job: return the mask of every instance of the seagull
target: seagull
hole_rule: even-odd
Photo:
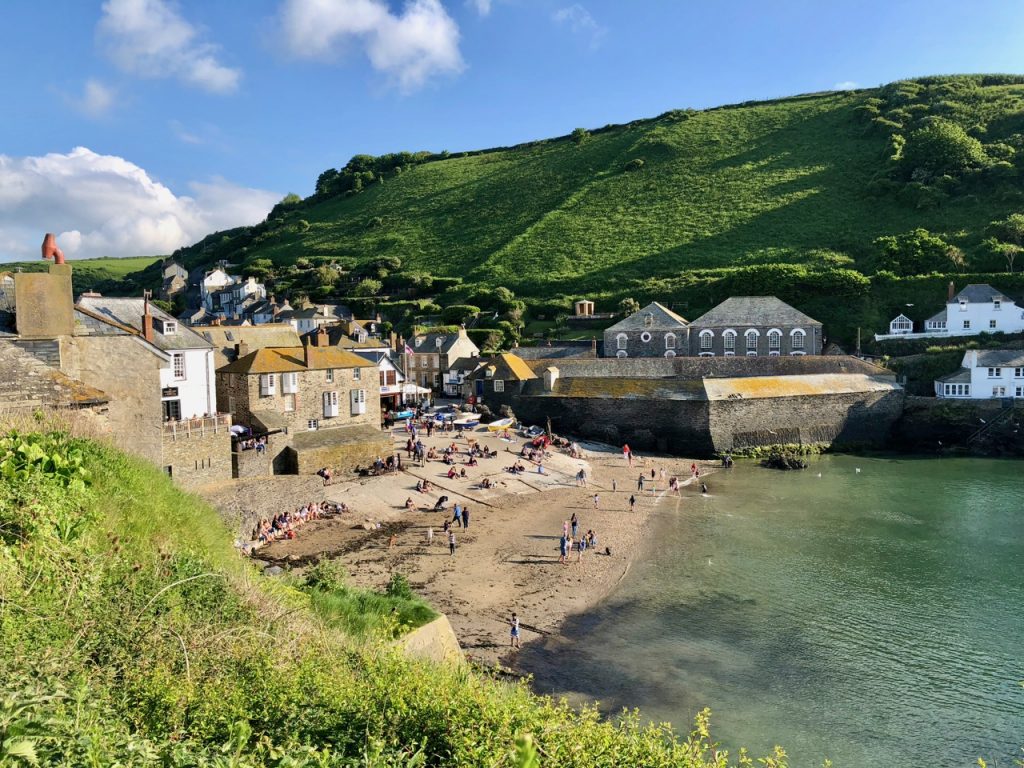
[[[987,424],[987,423],[983,418],[979,418],[979,421],[983,424]]]
[[[817,472],[817,477],[820,478],[822,477],[822,473],[820,471],[818,474]]]
[[[912,303],[908,303],[904,306],[911,307],[916,306]]]

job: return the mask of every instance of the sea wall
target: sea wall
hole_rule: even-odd
[[[900,418],[895,422],[892,433],[892,447],[909,452],[940,453],[959,451],[982,455],[1024,456],[1024,404],[1019,401],[984,400],[959,400],[928,397],[908,396]]]

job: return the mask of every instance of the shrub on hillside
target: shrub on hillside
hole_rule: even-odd
[[[470,318],[480,313],[480,308],[469,304],[454,304],[446,307],[441,311],[441,317],[444,322],[450,324],[459,324],[465,322]]]
[[[936,118],[928,122],[925,126],[910,133],[903,149],[900,166],[905,178],[920,177],[932,178],[948,174],[960,174],[969,168],[984,165],[987,160],[983,147],[977,139],[971,136],[959,125],[946,119]]]
[[[900,276],[906,276],[936,272],[944,272],[952,269],[963,270],[964,258],[962,251],[921,227],[908,233],[877,238],[873,243],[876,252],[872,260],[872,266],[876,272],[884,270]]]

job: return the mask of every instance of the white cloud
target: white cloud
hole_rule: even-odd
[[[554,13],[552,17],[556,23],[567,25],[573,33],[588,37],[591,48],[598,48],[607,32],[606,28],[600,25],[587,9],[579,3],[574,3],[573,5],[561,8]]]
[[[281,23],[286,49],[296,57],[331,60],[352,47],[362,48],[374,69],[386,74],[405,92],[423,86],[433,75],[461,73],[464,65],[459,48],[459,28],[438,0],[409,0],[400,15],[393,14],[384,0],[285,0],[281,10]]]
[[[851,90],[859,88],[859,84],[853,81],[842,81],[833,85],[833,90]]]
[[[138,76],[151,78],[176,77],[186,83],[217,93],[231,92],[237,88],[242,70],[226,66],[217,59],[217,47],[200,39],[200,31],[185,19],[165,0],[107,0],[102,7],[103,14],[98,25],[98,36],[109,56],[122,70]]]
[[[151,177],[144,169],[120,157],[96,153],[81,146],[66,154],[53,153],[42,156],[16,158],[0,154],[0,261],[38,257],[38,243],[45,231],[57,232],[60,246],[70,258],[164,254],[196,241],[211,232],[260,221],[282,196],[268,191],[243,187],[219,178],[189,183],[189,195],[179,195]]]
[[[488,16],[492,9],[492,0],[466,0],[467,5],[474,8],[480,16]]]
[[[68,102],[79,111],[89,117],[96,118],[104,116],[113,107],[115,100],[115,91],[98,80],[91,78],[85,82],[81,96],[77,97],[70,96],[66,97]]]

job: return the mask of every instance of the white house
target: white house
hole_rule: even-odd
[[[925,321],[925,332],[913,333],[902,328],[894,329],[894,324],[902,319],[909,320],[902,315],[891,321],[889,334],[875,334],[875,340],[882,340],[897,338],[934,338],[972,336],[982,333],[1024,333],[1024,309],[1003,293],[987,284],[972,284],[955,294],[951,282],[946,307]]]
[[[935,393],[937,397],[965,399],[985,399],[1024,398],[1024,350],[967,350],[964,355],[961,370],[935,380]]]
[[[176,319],[141,298],[118,298],[84,294],[79,299],[78,306],[106,319],[140,332],[143,338],[163,353],[166,364],[160,370],[161,401],[164,421],[176,421],[217,414],[215,375],[214,345],[188,327],[180,325]]]
[[[889,323],[889,335],[905,335],[913,332],[913,321],[905,315],[901,313]]]
[[[212,312],[211,295],[216,292],[232,284],[235,280],[223,269],[217,268],[206,273],[200,283],[200,297],[203,306]]]

